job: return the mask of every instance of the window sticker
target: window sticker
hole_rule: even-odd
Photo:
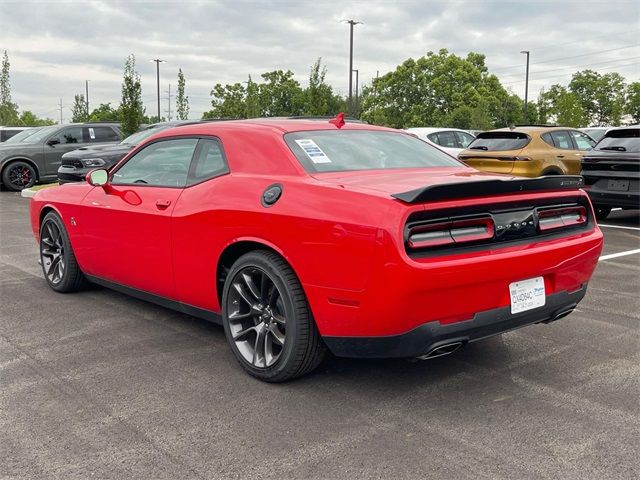
[[[313,163],[320,164],[331,163],[330,159],[314,141],[310,139],[298,139],[294,141],[303,149],[303,150]]]
[[[94,128],[90,128],[92,127],[88,128],[89,134],[91,139],[95,139],[96,138]]]

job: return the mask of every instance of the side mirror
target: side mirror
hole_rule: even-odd
[[[89,184],[93,186],[104,186],[108,184],[109,175],[107,170],[103,169],[96,169],[91,171],[86,175],[86,179]]]
[[[52,146],[59,144],[60,144],[60,140],[56,138],[52,138],[47,141],[47,145]]]

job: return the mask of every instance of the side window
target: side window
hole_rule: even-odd
[[[434,133],[427,135],[427,138],[431,141],[437,144],[438,144],[439,139],[438,141],[437,133]]]
[[[116,131],[110,127],[106,126],[98,126],[94,127],[85,127],[85,138],[87,142],[95,143],[119,141],[120,137]]]
[[[472,135],[462,132],[455,132],[459,145],[459,148],[467,148],[470,143],[475,139]]]
[[[574,148],[568,131],[555,131],[551,133],[551,137],[556,148],[572,150]]]
[[[188,182],[188,185],[192,185],[227,172],[228,170],[220,143],[217,139],[200,139],[198,146],[198,150],[195,156]]]
[[[438,139],[437,143],[441,146],[451,148],[458,148],[454,132],[450,131],[446,131],[437,133]]]
[[[545,133],[541,135],[542,140],[550,146],[555,147],[553,140],[550,133]]]
[[[182,187],[186,185],[191,162],[198,140],[193,138],[185,139],[169,139],[152,143],[138,152],[113,174],[111,184],[118,185],[137,184],[142,185],[171,187]]]
[[[594,147],[595,143],[589,136],[581,132],[577,131],[570,131],[577,146],[578,150],[584,151],[586,150],[590,150]]]
[[[58,144],[64,144],[83,143],[82,127],[78,126],[76,127],[72,127],[66,128],[60,131],[50,138],[49,140],[58,140]]]

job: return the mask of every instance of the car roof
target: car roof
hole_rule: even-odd
[[[221,131],[249,132],[258,130],[269,131],[280,134],[301,131],[337,130],[336,126],[327,120],[292,119],[284,118],[255,118],[257,119],[233,120],[228,120],[213,122],[192,123],[161,131],[152,138],[157,138],[174,135],[179,132],[181,134],[210,134]],[[400,130],[361,123],[355,123],[347,122],[341,128],[341,130],[370,130],[400,132]]]
[[[573,127],[551,126],[517,126],[513,128],[507,127],[491,130],[483,133],[498,131],[504,131],[509,132],[509,131],[525,133],[529,134],[534,133],[542,133],[563,130],[579,130]]]
[[[411,127],[411,128],[404,129],[409,132],[415,133],[428,134],[446,131],[456,131],[473,135],[468,131],[463,129],[455,128],[451,128],[429,127]]]

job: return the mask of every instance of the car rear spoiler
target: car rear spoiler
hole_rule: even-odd
[[[554,175],[535,178],[524,178],[500,180],[496,179],[461,182],[433,185],[390,195],[393,197],[407,203],[416,203],[493,195],[551,190],[578,190],[584,186],[584,181],[581,176],[573,175]]]

